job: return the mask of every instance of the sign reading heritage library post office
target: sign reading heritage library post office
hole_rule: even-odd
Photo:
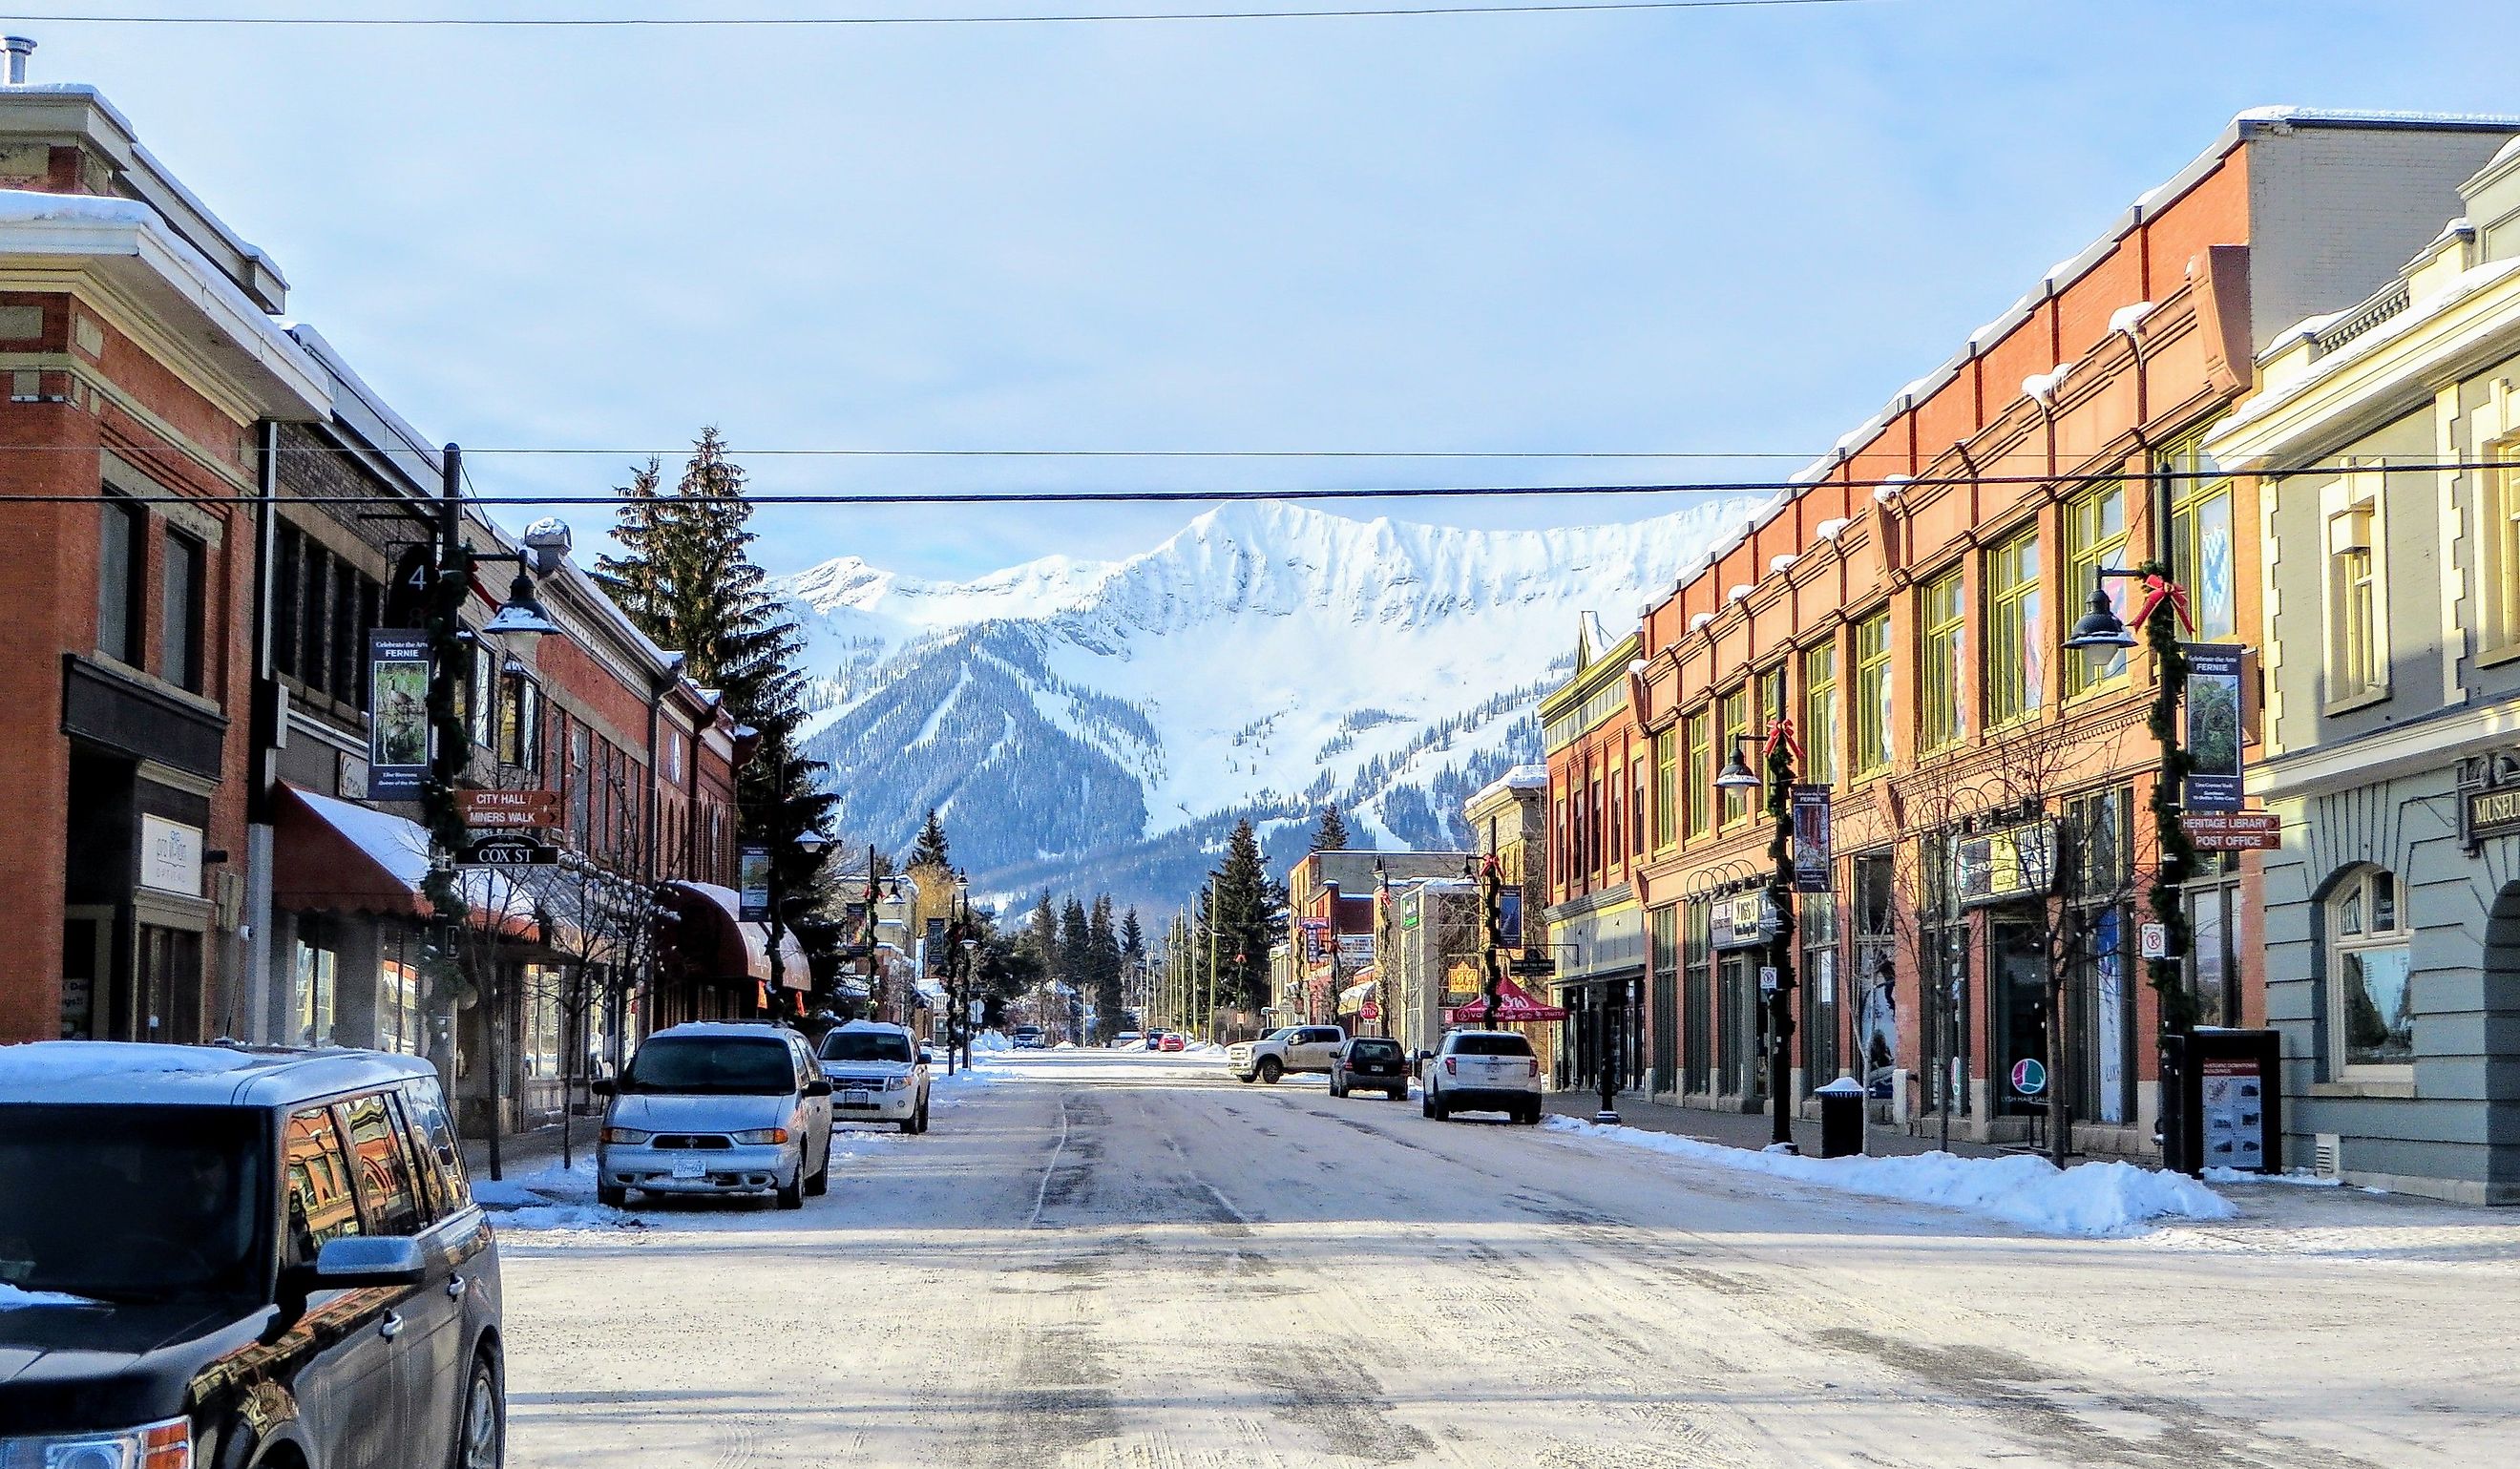
[[[2240,701],[2244,648],[2230,644],[2190,644],[2182,646],[2188,665],[2185,692],[2185,751],[2191,768],[2183,782],[2182,803],[2187,812],[2235,812],[2242,809]]]
[[[2201,851],[2223,852],[2228,851],[2275,850],[2280,846],[2280,817],[2271,811],[2233,811],[2228,812],[2188,813],[2182,818],[2182,824],[2192,843]]]
[[[419,800],[423,796],[429,770],[431,739],[428,710],[430,670],[429,640],[425,630],[379,628],[369,633],[370,739],[367,798],[373,800]]]

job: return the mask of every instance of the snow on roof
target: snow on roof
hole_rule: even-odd
[[[1502,776],[1473,793],[1463,802],[1465,809],[1479,807],[1514,791],[1545,790],[1548,784],[1547,766],[1539,764],[1522,764],[1510,768]]]
[[[54,1041],[0,1046],[0,1088],[57,1085],[109,1077],[234,1072],[268,1063],[254,1054],[219,1046],[179,1046],[125,1042]]]
[[[407,819],[375,808],[292,786],[293,793],[370,858],[398,880],[417,890],[428,873],[430,864],[428,836],[424,827]]]
[[[1814,527],[1814,534],[1820,539],[1832,542],[1852,524],[1851,519],[1839,517],[1823,520]]]
[[[2133,333],[2140,323],[2154,308],[2154,303],[2147,301],[2138,301],[2117,308],[2108,319],[2107,330],[2110,334]]]

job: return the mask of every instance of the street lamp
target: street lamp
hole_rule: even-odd
[[[2178,1063],[2168,1038],[2184,1035],[2193,1027],[2182,980],[2191,936],[2180,886],[2194,867],[2198,855],[2182,821],[2182,785],[2190,764],[2179,741],[2179,714],[2187,675],[2187,658],[2172,619],[2156,615],[2166,602],[2177,615],[2179,624],[2193,632],[2185,589],[2170,579],[2168,564],[2154,558],[2135,568],[2096,567],[2088,610],[2062,645],[2099,655],[2113,654],[2135,645],[2134,630],[2141,629],[2157,663],[2157,684],[2146,725],[2158,743],[2158,771],[2151,801],[2159,857],[2147,898],[2163,938],[2158,957],[2147,958],[2147,981],[2158,997],[2160,1012],[2159,1083],[2166,1104],[2178,1084]],[[2106,589],[2110,581],[2139,582],[2146,596],[2131,622],[2120,619]],[[2168,1154],[2171,1135],[2166,1128],[2160,1137]],[[2184,1160],[2194,1172],[2199,1160]]]
[[[1769,1084],[1772,1117],[1772,1151],[1796,1152],[1791,1128],[1790,1039],[1794,1030],[1792,1015],[1794,919],[1792,906],[1795,879],[1795,824],[1792,802],[1795,741],[1790,721],[1779,716],[1764,734],[1734,734],[1732,755],[1714,782],[1718,790],[1756,790],[1765,785],[1773,831],[1769,852],[1773,865],[1768,883],[1768,901],[1775,916],[1767,962],[1761,980],[1768,1011]],[[1765,780],[1747,764],[1742,747],[1763,740],[1767,748],[1767,775]]]

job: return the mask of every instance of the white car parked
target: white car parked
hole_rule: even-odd
[[[1421,1086],[1421,1108],[1425,1116],[1443,1121],[1458,1111],[1502,1111],[1522,1125],[1536,1125],[1543,1115],[1542,1085],[1537,1058],[1529,1039],[1517,1032],[1458,1030],[1448,1033],[1427,1061]]]
[[[857,1019],[825,1034],[819,1051],[821,1070],[832,1086],[834,1122],[892,1122],[906,1135],[928,1130],[930,1055],[905,1027]]]

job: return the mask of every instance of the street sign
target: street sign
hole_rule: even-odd
[[[561,795],[557,790],[460,790],[455,793],[459,812],[468,826],[484,829],[522,829],[559,827],[562,823]]]
[[[1555,962],[1553,957],[1546,956],[1527,956],[1511,959],[1509,966],[1510,972],[1516,976],[1545,978],[1555,974]]]
[[[511,835],[480,837],[462,853],[461,863],[465,866],[492,868],[507,868],[557,865],[559,858],[559,848],[523,837]]]
[[[2046,1090],[2048,1078],[2044,1063],[2034,1058],[2025,1058],[2016,1062],[2011,1072],[2012,1089],[2016,1093],[2027,1096],[2041,1095]]]
[[[1778,969],[1773,966],[1762,966],[1759,971],[1759,987],[1763,993],[1772,994],[1779,988],[1779,977]]]
[[[2139,957],[2146,959],[2159,959],[2168,957],[2168,941],[2166,925],[2158,922],[2147,922],[2139,925]]]
[[[2200,851],[2221,851],[2276,850],[2280,845],[2280,818],[2276,813],[2266,811],[2191,812],[2182,815],[2182,824],[2189,838]]]

